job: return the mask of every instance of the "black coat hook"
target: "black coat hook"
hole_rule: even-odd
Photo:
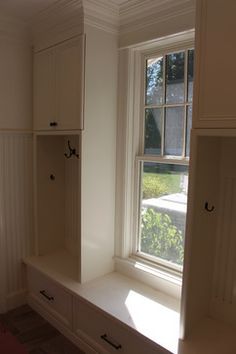
[[[69,153],[64,153],[64,154],[66,158],[71,158],[74,154],[78,159],[79,157],[80,156],[76,153],[76,149],[71,147],[69,139],[68,142]]]
[[[213,211],[215,207],[213,206],[210,208],[209,209],[208,202],[205,202],[205,210],[209,212],[212,212]]]

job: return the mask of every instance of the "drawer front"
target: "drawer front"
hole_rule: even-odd
[[[72,328],[72,295],[68,293],[62,288],[51,280],[39,272],[33,269],[29,268],[28,271],[28,283],[30,295],[42,305],[53,315],[57,317],[65,325]]]
[[[75,326],[76,334],[92,345],[96,345],[99,353],[110,354],[114,353],[127,354],[135,353],[136,354],[142,354],[146,353],[151,354],[169,354],[169,352],[161,348],[143,337],[139,334],[136,335],[133,331],[127,328],[111,317],[103,313],[94,307],[80,300],[75,300]]]

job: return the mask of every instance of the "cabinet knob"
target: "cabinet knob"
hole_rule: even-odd
[[[51,128],[52,127],[55,127],[59,124],[57,122],[53,121],[51,122],[50,123]]]

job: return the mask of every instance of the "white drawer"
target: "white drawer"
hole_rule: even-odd
[[[48,311],[54,316],[58,318],[65,325],[72,328],[72,295],[64,290],[64,289],[47,277],[41,273],[34,269],[28,267],[28,283],[30,295],[33,299],[39,302]]]
[[[133,354],[142,354],[146,353],[151,354],[169,354],[170,352],[165,350],[147,339],[141,335],[136,333],[127,326],[122,324],[117,320],[93,306],[79,299],[75,299],[75,309],[74,313],[75,317],[75,330],[77,335],[87,341],[91,345],[95,346],[100,353]]]

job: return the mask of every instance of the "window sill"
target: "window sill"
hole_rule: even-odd
[[[181,297],[182,279],[180,275],[170,272],[168,272],[160,268],[147,264],[147,262],[134,258],[127,258],[115,257],[115,270],[120,273],[126,275],[135,279],[149,286],[178,300],[180,300]]]

